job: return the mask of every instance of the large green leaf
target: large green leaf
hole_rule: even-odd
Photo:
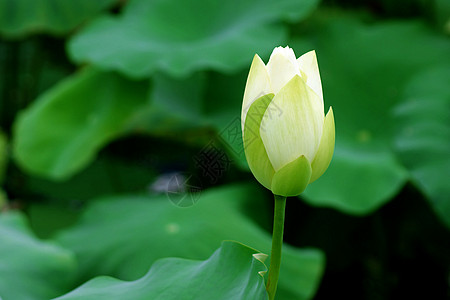
[[[84,170],[66,181],[53,181],[29,176],[20,183],[23,190],[31,192],[38,198],[45,199],[45,201],[27,203],[27,212],[31,227],[38,237],[43,238],[47,238],[59,230],[73,224],[77,219],[81,212],[80,208],[85,201],[106,195],[146,191],[150,183],[154,181],[156,177],[154,168],[147,162],[144,159],[140,160],[139,158],[135,161],[115,159],[102,154]],[[129,143],[124,142],[127,147]]]
[[[11,300],[49,299],[67,291],[71,279],[76,266],[74,254],[56,245],[41,241],[35,238],[27,226],[26,221],[24,216],[18,213],[12,212],[0,214],[0,235],[1,239],[0,246],[0,299]]]
[[[59,298],[59,300],[80,299],[84,300],[123,299],[143,300],[150,299],[178,300],[189,299],[208,299],[225,300],[234,299],[238,300],[257,299],[268,299],[264,283],[263,275],[267,270],[263,262],[265,255],[236,242],[227,241],[222,243],[221,247],[217,250],[205,261],[196,261],[178,258],[166,258],[155,262],[150,270],[144,277],[132,282],[118,280],[110,277],[98,277],[88,282],[72,292]]]
[[[391,148],[391,141],[393,124],[389,118],[391,109],[400,98],[400,91],[414,73],[418,74],[425,68],[450,60],[450,41],[433,32],[422,23],[417,21],[383,22],[368,25],[353,17],[337,12],[332,13],[324,12],[311,24],[311,31],[303,34],[303,40],[294,40],[292,45],[299,54],[316,48],[323,84],[325,101],[334,108],[336,123],[336,148],[334,157],[329,168],[322,177],[308,187],[304,195],[307,202],[316,205],[333,207],[348,213],[359,214],[369,213],[391,199],[407,181],[407,173],[398,161]]]
[[[255,52],[266,55],[273,47],[285,42],[287,30],[279,21],[280,17],[291,20],[298,20],[307,15],[317,4],[318,0],[280,0],[276,2],[269,0],[248,0],[236,1],[194,0],[188,1],[166,0],[130,0],[120,17],[104,16],[94,21],[72,38],[68,46],[70,57],[77,62],[89,62],[106,69],[118,70],[129,76],[142,78],[147,76],[157,69],[175,76],[189,75],[193,70],[212,69],[224,71],[233,71],[247,64],[248,58],[253,56]]]
[[[63,34],[73,29],[100,11],[114,4],[118,0],[95,0],[97,1],[85,0],[70,1],[64,0],[0,0],[0,33],[9,37],[20,37],[27,34],[34,33],[48,32],[54,34]]]
[[[153,88],[151,97],[153,101],[153,107],[165,112],[167,114],[172,114],[193,123],[197,122],[202,118],[204,107],[204,93],[206,81],[206,74],[202,72],[201,73],[197,73],[185,79],[177,80],[163,74],[158,74],[153,77]]]
[[[34,174],[52,179],[64,179],[69,177],[92,161],[100,148],[113,139],[121,135],[129,128],[131,120],[147,105],[147,83],[130,81],[114,73],[108,73],[87,69],[62,82],[41,96],[16,119],[14,128],[13,151],[14,157],[20,166],[27,171]]]
[[[398,127],[396,131],[395,146],[398,156],[410,172],[413,181],[425,194],[441,220],[450,228],[450,187],[449,183],[450,165],[450,92],[448,84],[450,77],[450,64],[432,69],[426,72],[421,73],[412,79],[405,89],[403,101],[394,109],[394,114]]]
[[[228,186],[215,190],[205,191],[200,194],[196,205],[188,208],[175,207],[164,194],[158,197],[130,196],[117,196],[93,202],[76,226],[65,230],[57,236],[57,240],[76,253],[80,263],[80,281],[99,275],[110,275],[125,280],[134,280],[144,275],[154,260],[165,257],[178,257],[192,259],[207,259],[223,240],[235,240],[266,253],[270,253],[271,243],[271,236],[255,224],[247,215],[246,210],[257,211],[262,209],[261,202],[266,200],[261,187],[241,186]],[[283,251],[283,257],[279,287],[279,299],[308,299],[312,297],[318,285],[324,266],[324,257],[320,251],[312,249],[298,249],[285,244]]]
[[[156,74],[152,79],[152,88],[149,97],[151,100],[151,105],[144,110],[142,110],[136,118],[133,127],[150,134],[160,136],[171,136],[179,139],[184,137],[193,140],[188,134],[180,134],[198,130],[209,124],[203,113],[205,81],[206,77],[204,73],[197,73],[187,78],[177,80],[163,74]]]

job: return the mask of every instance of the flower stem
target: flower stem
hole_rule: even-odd
[[[275,299],[280,269],[282,249],[283,238],[284,224],[285,215],[286,197],[282,196],[274,195],[275,202],[274,217],[273,229],[272,246],[268,279],[266,289],[269,296],[269,300]]]

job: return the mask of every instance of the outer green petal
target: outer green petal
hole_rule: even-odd
[[[311,165],[313,170],[310,183],[319,178],[327,169],[331,161],[333,155],[335,143],[335,128],[334,115],[331,106],[325,118],[324,123],[323,133],[321,139],[318,151]]]
[[[312,172],[311,166],[307,158],[303,155],[298,158],[290,163],[286,165],[276,172],[273,177],[271,190],[274,194],[288,197],[289,196],[296,196],[300,194],[304,191],[308,184],[310,180]]]
[[[266,188],[270,189],[274,170],[268,156],[260,135],[260,127],[263,116],[267,108],[274,96],[273,94],[268,94],[257,99],[249,108],[244,125],[243,135],[244,149],[248,164],[255,178]]]
[[[244,123],[247,112],[250,107],[255,100],[264,95],[268,94],[272,92],[271,85],[268,73],[265,64],[257,54],[255,54],[252,63],[247,80],[243,100],[242,110],[241,117],[241,122]]]
[[[303,80],[299,75],[295,75],[275,96],[266,111],[260,129],[260,134],[267,152],[269,158],[276,172],[280,168],[303,155],[310,161],[312,161],[319,147],[324,121],[324,117],[323,108],[319,97]]]

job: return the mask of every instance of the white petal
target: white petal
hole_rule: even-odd
[[[319,70],[317,60],[316,54],[314,50],[313,50],[304,54],[297,59],[299,69],[303,72],[306,76],[301,76],[305,79],[306,78],[306,83],[320,98],[323,103],[323,95],[321,82]]]
[[[257,99],[264,95],[268,94],[272,92],[269,76],[267,72],[266,67],[264,63],[258,55],[256,54],[253,59],[252,63],[247,80],[244,94],[243,101],[241,116],[241,121],[242,125],[244,124],[246,115],[252,103]],[[244,126],[241,127],[244,128]]]
[[[277,94],[276,94],[266,111],[263,118],[260,129],[260,134],[270,160],[276,172],[285,165],[303,155],[310,161],[313,160],[318,149],[322,133],[324,121],[324,114],[317,95],[305,83],[300,76],[296,76]]]
[[[296,75],[301,75],[299,70],[294,51],[288,47],[284,48],[280,47],[275,48],[270,57],[267,67],[273,91],[273,93],[277,93]]]

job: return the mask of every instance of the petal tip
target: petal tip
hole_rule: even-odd
[[[330,115],[330,118],[332,118],[332,122],[334,123],[334,113],[332,107],[333,106],[330,106],[328,111],[326,115],[326,117]]]
[[[257,53],[255,53],[254,57],[253,55],[252,63],[253,65],[253,62],[257,61],[260,62],[265,65],[263,61]]]

